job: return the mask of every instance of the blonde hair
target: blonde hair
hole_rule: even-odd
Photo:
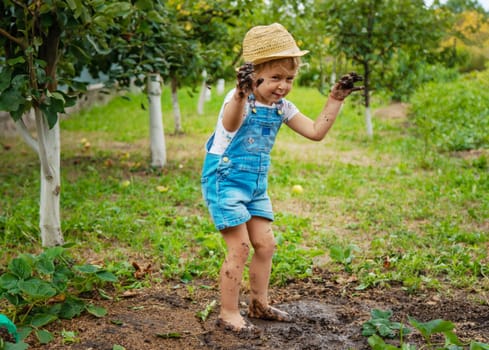
[[[301,64],[301,60],[300,57],[285,57],[287,58],[282,58],[268,61],[254,65],[254,70],[255,74],[259,73],[267,67],[280,66],[288,70],[292,70],[296,72],[297,73],[299,69]]]

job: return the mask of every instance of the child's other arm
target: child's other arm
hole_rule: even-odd
[[[352,92],[355,91],[363,90],[364,87],[355,87],[353,83],[363,80],[362,77],[354,73],[349,73],[341,78],[339,82],[335,84],[318,118],[314,121],[301,113],[297,114],[286,124],[291,128],[298,133],[307,138],[316,141],[322,140],[331,128],[339,113],[344,99]]]

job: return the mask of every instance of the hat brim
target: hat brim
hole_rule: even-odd
[[[303,56],[308,53],[309,53],[309,50],[305,50],[297,51],[294,50],[293,52],[288,52],[286,51],[260,57],[251,60],[251,63],[256,64],[258,64],[273,60],[285,58],[295,57],[299,57]]]

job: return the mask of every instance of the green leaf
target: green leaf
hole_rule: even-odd
[[[200,319],[205,322],[214,309],[218,301],[214,300],[208,304],[205,309],[197,312],[196,316]]]
[[[57,294],[56,289],[51,286],[48,282],[41,280],[37,278],[32,278],[25,281],[19,281],[18,285],[20,290],[27,295],[32,298],[39,299],[47,299],[52,297]]]
[[[113,345],[113,346],[112,350],[126,350],[126,348],[120,345]]]
[[[482,343],[478,342],[471,342],[470,345],[470,350],[489,350],[489,344]]]
[[[368,344],[371,346],[372,350],[399,350],[398,348],[389,344],[386,344],[384,340],[382,338],[377,335],[374,335],[368,338]]]
[[[104,270],[102,271],[97,271],[95,275],[101,280],[107,282],[112,282],[114,283],[118,281],[118,280],[117,276],[116,276],[110,272]]]
[[[461,346],[463,345],[461,341],[460,341],[455,333],[451,331],[446,331],[442,333],[445,335],[445,345],[452,345]]]
[[[63,102],[64,105],[65,101],[64,96],[61,92],[57,91],[55,91],[51,93],[51,97],[55,99],[59,100]]]
[[[146,11],[151,10],[154,8],[154,4],[152,0],[137,0],[135,4],[136,7],[141,10]]]
[[[330,246],[330,255],[333,260],[337,262],[343,263],[344,261],[344,252],[342,248],[342,247],[334,245],[336,246]]]
[[[26,304],[26,300],[16,293],[18,293],[18,290],[15,290],[10,293],[14,293],[16,294],[5,293],[4,292],[3,297],[7,299],[12,305],[17,306],[18,306]]]
[[[62,245],[64,246],[59,246],[47,248],[45,250],[41,255],[42,256],[44,256],[51,260],[54,260],[59,257],[63,255],[63,254],[66,250],[66,245]]]
[[[121,17],[125,16],[129,14],[131,10],[131,5],[130,3],[122,2],[117,2],[107,6],[106,8],[101,11],[102,12],[107,16],[112,17]]]
[[[12,71],[8,69],[1,69],[0,72],[0,92],[1,92],[7,89],[10,85]]]
[[[36,330],[35,333],[37,338],[41,344],[47,344],[53,340],[54,338],[54,337],[51,332],[50,332],[46,330]]]
[[[39,328],[44,326],[54,321],[59,318],[55,315],[49,314],[35,314],[30,321],[30,325],[35,328]]]
[[[58,313],[58,316],[63,319],[71,319],[80,315],[85,309],[85,303],[82,301],[77,299],[71,298],[66,300],[65,301],[61,306],[61,308]]]
[[[50,130],[51,129],[55,126],[58,121],[58,113],[63,113],[64,111],[64,99],[60,100],[56,98],[50,97],[51,98],[47,98],[44,104],[40,105],[41,110],[45,115],[47,119]]]
[[[77,5],[75,1],[73,0],[68,0],[66,1],[68,5],[71,10],[75,10],[77,7]]]
[[[385,311],[377,309],[373,309],[371,312],[371,315],[372,319],[389,319],[392,317],[393,313],[391,310],[385,310]]]
[[[84,265],[80,265],[74,266],[74,269],[82,273],[89,273],[87,274],[95,273],[100,270],[100,268],[94,265],[88,264]]]
[[[8,266],[8,267],[10,271],[21,279],[26,279],[31,277],[32,275],[32,269],[25,258],[23,257],[20,257],[12,259]]]
[[[35,264],[35,266],[38,272],[48,275],[52,275],[55,271],[55,269],[54,262],[46,256],[44,256],[40,255]]]
[[[439,319],[434,320],[424,323],[418,321],[413,318],[409,317],[410,322],[423,336],[423,337],[427,338],[436,333],[441,333],[451,331],[454,329],[454,325],[452,322],[446,321]]]
[[[0,276],[0,289],[4,289],[8,291],[14,289],[16,289],[18,284],[19,279],[17,276],[10,273],[4,273],[4,274]]]
[[[17,64],[21,64],[25,63],[25,60],[23,56],[19,56],[7,60],[7,64],[11,66],[13,66]]]
[[[93,315],[100,318],[106,316],[107,312],[107,311],[105,308],[96,306],[92,304],[90,304],[86,306],[87,313],[88,312]]]
[[[22,326],[17,329],[19,335],[19,339],[22,340],[26,339],[32,332],[34,330],[30,327]]]
[[[5,347],[5,348],[1,350],[27,350],[29,347],[30,346],[22,341],[14,344],[12,343],[6,342]]]

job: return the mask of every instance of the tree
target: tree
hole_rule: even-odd
[[[355,64],[362,68],[363,72],[365,89],[364,96],[366,127],[368,136],[373,136],[370,107],[370,94],[373,86],[372,82],[375,71],[387,66],[399,50],[404,50],[408,52],[416,52],[416,59],[420,60],[432,50],[438,47],[439,41],[445,32],[443,12],[425,7],[423,0],[400,0],[396,1],[380,0],[354,0],[350,1],[336,0],[329,0],[318,3],[317,16],[323,19],[325,34],[331,37],[330,49],[333,54],[343,54]],[[380,80],[377,85],[381,85]]]
[[[489,59],[489,27],[488,16],[480,5],[475,1],[448,1],[445,6],[441,6],[441,10],[447,10],[453,13],[453,22],[449,32],[441,44],[443,49],[442,54],[451,66],[457,66],[460,71],[480,70],[484,70],[486,61]]]
[[[40,228],[43,247],[64,244],[60,221],[60,147],[58,113],[64,112],[66,107],[74,104],[76,96],[72,93],[74,89],[83,88],[73,80],[80,71],[75,68],[90,64],[95,51],[100,51],[108,48],[106,33],[111,26],[115,25],[114,19],[128,14],[131,8],[129,2],[113,1],[31,0],[27,1],[5,0],[0,3],[0,46],[5,58],[5,64],[0,67],[0,110],[7,111],[18,124],[23,125],[23,116],[32,110],[35,116],[37,140],[24,131],[24,135],[29,143],[39,155],[41,183],[40,198]],[[67,86],[67,90],[61,90],[57,87],[61,84]]]
[[[482,14],[486,14],[486,11],[485,11],[483,6],[476,0],[449,0],[441,7],[444,7],[455,13],[459,14],[466,11],[474,11],[478,12]]]
[[[196,86],[202,82],[201,98],[199,100],[198,113],[203,113],[203,106],[208,88],[207,83],[212,82],[229,73],[230,64],[233,56],[233,47],[239,43],[231,31],[232,27],[237,27],[243,14],[247,12],[247,4],[251,1],[247,0],[236,1],[222,0],[181,1],[173,5],[178,26],[182,29],[182,37],[181,44],[185,47],[179,51],[179,55],[172,55],[170,62],[169,78],[171,83],[175,120],[175,133],[183,131],[176,127],[182,125],[178,118],[179,112],[177,91],[180,86],[184,85]]]

